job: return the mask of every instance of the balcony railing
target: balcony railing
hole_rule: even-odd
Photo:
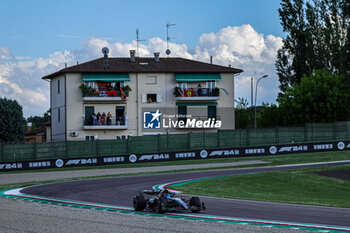
[[[182,89],[178,87],[176,87],[174,93],[175,96],[177,100],[216,100],[220,99],[220,89],[218,88],[190,88]]]
[[[109,121],[106,117],[103,121],[99,121],[97,120],[95,121],[92,119],[88,121],[84,120],[84,124],[83,128],[86,129],[125,129],[129,128],[129,121],[128,116],[123,116],[125,117],[111,118]]]
[[[102,101],[100,100],[109,101],[124,101],[128,99],[129,93],[132,90],[127,86],[118,90],[95,90],[90,87],[86,87],[83,83],[80,87],[83,96],[83,100],[88,101]]]

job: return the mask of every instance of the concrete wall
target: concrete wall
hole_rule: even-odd
[[[51,97],[51,121],[52,135],[51,139],[55,141],[62,141],[66,140],[65,134],[66,114],[66,82],[65,84],[66,79],[63,75],[52,79],[50,84],[51,92],[50,99]]]

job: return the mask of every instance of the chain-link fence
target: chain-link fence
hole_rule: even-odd
[[[218,148],[262,145],[279,144],[289,144],[305,142],[344,140],[349,139],[349,122],[337,122],[335,123],[327,123],[307,124],[303,127],[281,127],[258,129],[250,129],[220,130],[216,133],[197,132],[184,134],[174,134],[143,136],[134,136],[126,139],[106,140],[78,141],[55,142],[36,144],[17,144],[13,143],[0,145],[0,161],[3,162],[42,159],[55,158],[66,158],[86,156],[111,155],[138,153],[146,153],[176,151],[207,148]]]

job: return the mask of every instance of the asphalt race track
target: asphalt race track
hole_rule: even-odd
[[[169,174],[148,175],[98,179],[94,180],[87,180],[48,184],[26,188],[21,191],[23,193],[45,197],[104,204],[132,207],[132,198],[137,193],[139,188],[149,189],[155,185],[185,180],[228,175],[253,173],[286,170],[300,168],[317,167],[335,165],[350,164],[349,160],[342,162],[323,163],[303,165],[293,165],[273,167],[209,171]],[[334,226],[350,227],[350,208],[336,208],[276,203],[241,200],[207,197],[201,197],[201,201],[204,201],[206,205],[206,210],[200,212],[201,214],[242,218],[265,220],[312,224],[318,224]]]

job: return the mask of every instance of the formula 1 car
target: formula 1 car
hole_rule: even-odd
[[[190,197],[189,199],[182,196],[177,196],[173,193],[166,189],[158,190],[145,190],[141,189],[139,194],[133,198],[133,206],[136,211],[141,211],[145,210],[154,211],[158,213],[163,213],[167,211],[182,210],[189,210],[194,213],[198,213],[201,210],[205,210],[205,206],[203,202],[201,204],[199,197]],[[151,197],[145,198],[145,194]]]

